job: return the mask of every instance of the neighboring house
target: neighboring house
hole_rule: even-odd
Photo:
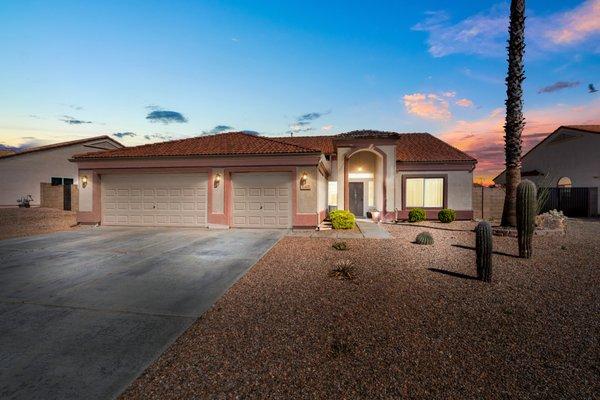
[[[7,154],[0,157],[0,206],[17,206],[17,199],[23,196],[31,195],[33,199],[30,205],[39,206],[40,202],[40,183],[44,182],[58,184],[69,183],[78,184],[78,170],[76,165],[69,161],[73,155],[84,152],[91,152],[122,148],[123,145],[107,136],[98,136],[91,138],[60,143],[28,149],[17,153]]]
[[[79,222],[111,225],[150,225],[275,228],[314,227],[324,219],[328,208],[347,209],[362,217],[371,208],[381,209],[384,219],[405,218],[412,207],[424,207],[430,218],[437,218],[438,210],[445,207],[456,209],[459,219],[472,219],[471,185],[475,159],[427,133],[399,133],[372,131],[354,131],[333,136],[295,137],[265,137],[236,132],[178,140],[74,156],[81,177],[85,176],[89,183],[86,188],[80,188]]]
[[[598,201],[598,191],[600,191],[600,125],[570,125],[560,127],[535,146],[522,157],[522,177],[533,181],[537,185],[542,187],[573,188],[592,188],[589,192],[591,204],[596,206],[596,213],[600,213],[600,205]],[[505,171],[494,178],[495,184],[505,185]]]

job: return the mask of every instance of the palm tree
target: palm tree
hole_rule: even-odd
[[[522,92],[522,83],[525,78],[523,57],[525,46],[525,0],[511,0],[508,48],[508,70],[506,80],[507,88],[505,132],[506,191],[501,225],[506,226],[516,226],[516,189],[521,179],[521,148],[522,142],[521,135],[525,124],[522,111],[523,105]]]

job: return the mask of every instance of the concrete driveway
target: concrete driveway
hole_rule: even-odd
[[[241,230],[215,231],[188,229],[103,227],[0,241],[0,398],[23,398],[66,399],[73,398],[104,399],[115,397],[179,336],[200,315],[205,311],[269,249],[284,235],[285,231],[267,230]]]

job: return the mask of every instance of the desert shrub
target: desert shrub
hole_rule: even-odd
[[[355,215],[350,212],[346,210],[336,210],[329,213],[332,225],[334,229],[352,229],[355,224]]]
[[[355,278],[354,270],[354,266],[350,260],[340,260],[335,263],[333,269],[330,271],[329,276],[338,278],[339,279],[344,279],[351,280]]]
[[[434,240],[432,236],[429,232],[424,231],[418,234],[414,242],[420,245],[432,245],[434,244]]]
[[[454,210],[450,209],[443,209],[439,211],[438,216],[438,220],[443,223],[449,223],[454,221],[456,217],[456,213]]]
[[[417,222],[426,220],[426,215],[425,211],[421,208],[413,208],[413,209],[409,211],[409,213],[408,218],[409,222]]]
[[[348,248],[348,246],[346,242],[344,241],[338,241],[340,242],[335,242],[332,246],[334,249],[339,250],[347,250]]]

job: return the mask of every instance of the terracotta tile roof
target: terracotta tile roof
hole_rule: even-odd
[[[399,135],[396,144],[396,155],[397,161],[404,162],[476,162],[476,159],[432,135],[428,133],[406,133]]]
[[[474,162],[475,159],[435,137],[426,133],[403,133],[372,131],[354,131],[339,135],[323,136],[275,137],[257,136],[242,132],[233,132],[207,136],[203,136],[112,150],[76,155],[73,159],[128,158],[153,157],[179,157],[209,155],[255,155],[321,153],[328,155],[335,154],[335,140],[347,138],[384,137],[397,137],[397,147],[396,156],[398,161],[407,162]]]
[[[397,137],[402,134],[395,132],[388,131],[366,130],[354,130],[337,135],[337,139],[345,139],[368,138],[393,138]]]
[[[329,155],[334,154],[335,150],[333,142],[336,136],[328,135],[330,136],[308,136],[286,137],[277,137],[278,140],[302,146],[316,149],[324,154]]]
[[[311,147],[304,147],[297,144],[288,143],[277,138],[271,138],[249,134],[244,132],[230,132],[221,134],[210,135],[156,143],[92,153],[87,153],[74,156],[74,159],[124,158],[157,157],[180,157],[204,155],[257,155],[280,154],[311,153],[319,152],[319,150]]]
[[[593,133],[600,133],[600,125],[566,125],[561,127],[565,128]]]
[[[56,143],[48,145],[30,148],[18,152],[14,152],[11,154],[7,154],[0,157],[1,158],[7,158],[35,152],[53,149],[74,145],[81,144],[93,141],[105,140],[109,140],[122,146],[122,144],[114,139],[107,135],[98,136],[87,138],[64,142]]]

